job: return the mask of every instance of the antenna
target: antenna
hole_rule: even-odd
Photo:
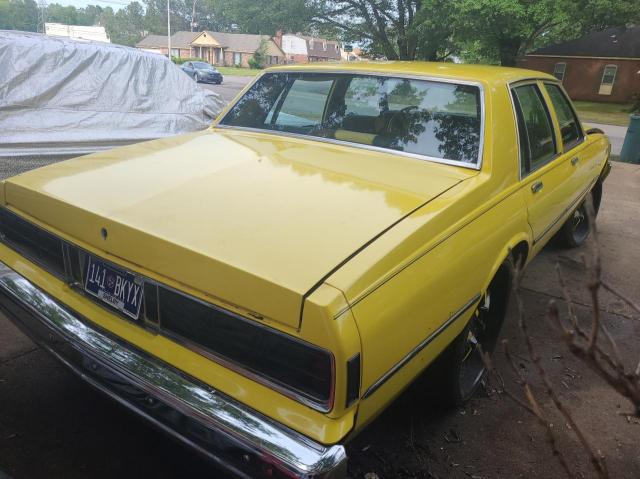
[[[42,33],[46,33],[45,28],[45,24],[47,21],[47,4],[46,0],[38,0],[38,17],[37,32]]]

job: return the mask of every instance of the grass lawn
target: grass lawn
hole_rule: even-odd
[[[601,123],[622,126],[629,126],[630,105],[626,104],[605,103],[601,103],[581,101],[575,101],[573,102],[578,114],[583,122]]]
[[[216,66],[215,68],[224,76],[255,76],[263,70],[245,68]]]

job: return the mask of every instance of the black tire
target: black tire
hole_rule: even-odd
[[[503,263],[488,287],[487,292],[481,298],[471,319],[460,335],[449,346],[437,361],[438,385],[440,392],[438,400],[444,407],[459,407],[469,400],[478,389],[486,375],[487,371],[480,354],[480,350],[492,355],[495,348],[506,313],[511,287],[511,280],[514,262],[510,259]]]
[[[598,182],[580,205],[576,208],[565,222],[557,234],[557,239],[561,245],[567,248],[575,248],[584,244],[587,240],[590,234],[592,226],[591,221],[595,221],[600,207],[602,195],[602,183]],[[587,209],[587,202],[592,202],[593,208],[593,215],[590,219]]]

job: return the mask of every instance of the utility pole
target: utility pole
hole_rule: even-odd
[[[45,34],[46,33],[45,28],[47,8],[46,0],[39,0],[38,5],[38,19],[37,32]]]
[[[197,0],[193,0],[192,14],[191,25],[191,32],[194,32],[194,28],[196,27],[197,23],[195,19],[196,13],[196,6]]]
[[[167,25],[168,31],[167,35],[168,47],[168,57],[170,61],[172,60],[171,51],[171,36],[170,15],[170,0],[167,0]]]

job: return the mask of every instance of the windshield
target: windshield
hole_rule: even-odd
[[[213,69],[213,67],[207,63],[203,62],[193,62],[193,66],[197,69]]]
[[[481,131],[481,109],[480,90],[478,86],[403,78],[335,73],[283,73],[266,73],[249,89],[222,120],[219,124],[291,133],[343,141],[405,152],[438,159],[477,164],[479,156]]]

